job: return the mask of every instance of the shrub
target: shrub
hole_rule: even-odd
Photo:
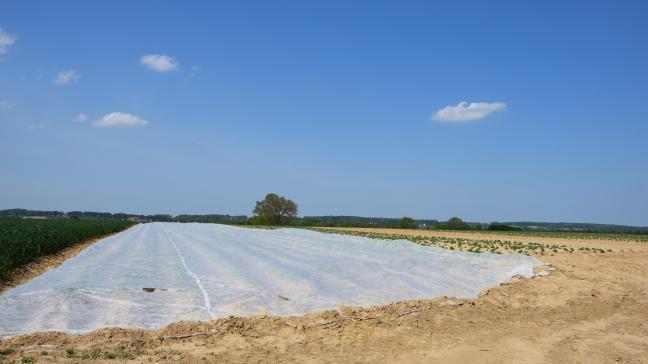
[[[456,217],[453,217],[448,220],[446,226],[448,229],[457,230],[464,230],[469,229],[469,226],[465,223],[460,218]]]
[[[417,226],[412,218],[408,217],[402,217],[398,222],[398,227],[404,229],[413,229],[417,228]]]
[[[488,226],[488,230],[493,231],[519,231],[523,230],[521,228],[503,224],[491,224]]]

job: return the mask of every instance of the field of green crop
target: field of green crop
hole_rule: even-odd
[[[84,241],[120,231],[132,226],[132,222],[120,221],[56,220],[0,219],[0,280],[11,271],[16,268],[32,261],[39,257],[51,254]]]

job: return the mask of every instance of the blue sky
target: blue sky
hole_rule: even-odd
[[[272,191],[297,201],[301,215],[350,215],[447,219],[455,215],[471,221],[527,220],[614,223],[648,225],[648,130],[645,98],[648,91],[648,4],[642,1],[572,2],[406,2],[346,1],[244,2],[62,1],[2,1],[0,11],[0,208],[87,210],[142,213],[215,213],[250,214],[255,201]]]

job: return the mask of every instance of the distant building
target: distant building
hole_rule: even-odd
[[[64,215],[30,215],[28,216],[21,216],[21,218],[26,219],[39,220],[58,219],[56,220],[65,219],[69,219],[69,217]]]
[[[136,216],[135,216],[128,217],[127,221],[138,223],[148,223],[152,222],[152,219],[141,217]]]
[[[40,220],[44,220],[48,219],[48,216],[23,216],[23,219],[27,219]]]

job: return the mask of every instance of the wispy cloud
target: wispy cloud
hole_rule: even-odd
[[[191,68],[191,72],[189,73],[188,78],[193,78],[199,73],[202,71],[202,67],[197,65],[193,65]]]
[[[5,100],[0,100],[0,109],[9,109],[13,107],[13,104]]]
[[[37,123],[35,124],[29,125],[27,128],[28,131],[34,131],[46,128],[47,126],[47,124],[45,123]]]
[[[84,123],[88,120],[88,116],[85,114],[83,113],[79,113],[73,120],[74,122],[79,123]]]
[[[141,57],[140,62],[143,65],[154,71],[161,72],[174,71],[178,66],[178,62],[173,58],[167,55],[163,55],[149,54]]]
[[[472,121],[482,119],[494,112],[506,109],[507,105],[503,102],[485,103],[487,102],[472,102],[470,103],[463,101],[453,106],[451,105],[447,106],[437,111],[433,114],[432,119],[441,122],[459,122]]]
[[[14,44],[16,40],[16,36],[4,31],[1,27],[0,30],[0,55],[4,55],[8,52],[10,47]]]
[[[149,122],[135,115],[130,114],[128,113],[114,112],[104,116],[100,119],[94,122],[93,125],[94,127],[107,128],[120,128],[139,127],[143,127],[147,126]]]
[[[54,80],[54,83],[60,85],[65,85],[77,80],[81,77],[77,70],[72,69],[68,69],[70,70],[64,70],[59,72]]]

